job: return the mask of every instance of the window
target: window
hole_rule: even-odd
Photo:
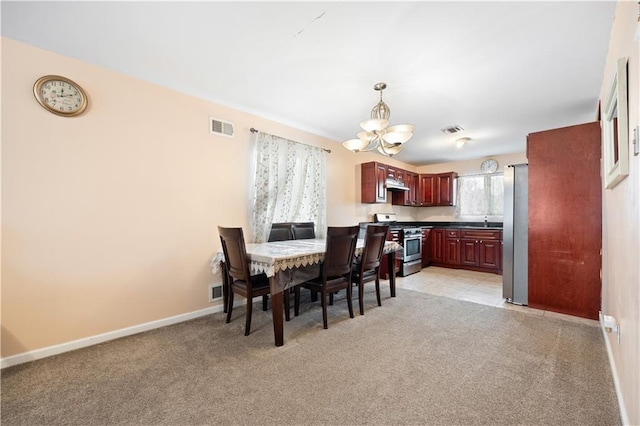
[[[325,153],[323,149],[307,145],[258,131],[255,143],[253,166],[254,170],[251,188],[250,212],[249,219],[254,243],[267,241],[271,224],[275,222],[314,222],[316,226],[316,234],[318,238],[324,238],[326,227],[326,168]]]
[[[457,217],[499,216],[503,216],[504,198],[504,194],[503,173],[496,174],[463,176],[458,177],[458,183],[456,215]]]

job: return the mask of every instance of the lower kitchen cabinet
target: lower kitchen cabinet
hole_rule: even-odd
[[[431,260],[433,264],[442,265],[445,263],[445,229],[431,229]]]
[[[438,266],[502,274],[502,235],[500,230],[436,228],[431,231],[432,264]]]
[[[430,264],[432,260],[431,249],[432,244],[431,241],[431,228],[422,228],[422,267],[426,267]]]
[[[452,229],[448,229],[444,231],[446,236],[445,241],[445,264],[452,266],[457,266],[461,264],[460,257],[460,245],[459,230]]]

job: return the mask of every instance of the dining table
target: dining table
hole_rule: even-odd
[[[326,239],[301,239],[292,240],[246,244],[246,252],[249,263],[250,275],[264,273],[269,279],[272,302],[272,314],[275,345],[281,347],[284,343],[284,314],[283,299],[285,290],[314,278],[320,274],[320,265],[324,259],[326,248]],[[402,246],[394,241],[386,241],[383,251],[387,256],[391,297],[396,297],[395,278],[395,264],[396,252],[402,251]],[[224,255],[221,248],[213,257],[211,261],[212,273],[217,274],[222,270],[221,264],[224,260]],[[364,239],[358,239],[356,245],[354,256],[359,256],[364,248]]]

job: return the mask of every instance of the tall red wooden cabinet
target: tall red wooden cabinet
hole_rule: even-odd
[[[601,304],[601,282],[600,278],[602,213],[600,166],[601,152],[600,148],[601,132],[599,122],[579,125],[529,134],[527,138],[527,155],[529,167],[528,240],[528,302],[530,307],[558,312],[597,320]]]

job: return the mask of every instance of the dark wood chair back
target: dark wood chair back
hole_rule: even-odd
[[[315,239],[315,222],[296,222],[291,224],[294,239]]]
[[[225,259],[227,273],[232,277],[237,280],[248,282],[250,281],[250,275],[246,252],[246,247],[242,228],[226,228],[218,226],[218,230]]]
[[[388,233],[388,225],[370,225],[366,228],[365,239],[365,244],[361,255],[354,266],[351,279],[353,283],[358,284],[358,293],[360,314],[364,316],[364,283],[375,280],[377,303],[381,307],[380,281],[380,267],[385,243]]]
[[[265,274],[259,274],[251,277],[244,236],[242,228],[227,228],[218,226],[218,230],[225,259],[225,266],[224,270],[226,274],[224,282],[226,298],[225,303],[227,310],[226,324],[230,322],[232,316],[234,299],[234,294],[239,294],[247,299],[246,309],[245,336],[250,334],[252,311],[252,305],[254,297],[262,296],[263,310],[267,311],[267,297],[270,292],[270,286],[269,281]]]
[[[316,293],[320,293],[323,315],[323,328],[328,329],[327,306],[327,296],[331,297],[328,304],[333,304],[333,294],[343,289],[347,291],[347,304],[350,318],[353,318],[351,282],[351,274],[358,234],[359,226],[349,227],[328,227],[324,260],[321,266],[321,276],[294,287],[295,297],[295,315],[299,315],[300,295],[300,287],[304,287]]]
[[[272,224],[268,240],[268,242],[279,241],[293,240],[294,236],[291,222],[290,224],[289,222],[286,223],[274,223]]]
[[[388,232],[388,225],[371,225],[367,227],[365,235],[365,245],[360,260],[361,271],[372,270],[380,267],[384,247]]]
[[[322,267],[323,278],[327,279],[340,276],[345,276],[348,280],[350,275],[352,266],[359,228],[358,226],[350,227],[327,227],[326,251]]]

